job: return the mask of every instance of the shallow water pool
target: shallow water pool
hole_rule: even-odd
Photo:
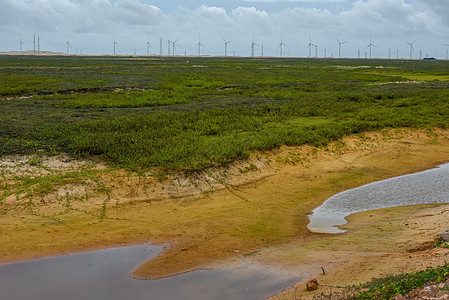
[[[336,227],[346,223],[346,217],[354,213],[383,208],[422,204],[441,203],[449,203],[449,164],[445,164],[436,168],[421,172],[397,177],[372,183],[336,194],[327,200],[319,207],[315,209],[309,217],[310,221],[308,227],[312,232],[331,233],[337,233],[346,232]]]
[[[27,300],[31,299],[38,300],[60,299],[69,300],[89,299],[102,300],[116,300],[131,299],[135,300],[164,299],[183,299],[187,300],[216,299],[264,299],[277,293],[290,286],[302,278],[289,272],[272,269],[266,266],[242,266],[235,268],[207,270],[199,270],[167,278],[156,280],[137,280],[130,277],[130,272],[140,264],[159,254],[163,250],[163,246],[147,245],[138,245],[48,258],[0,265],[0,299]]]

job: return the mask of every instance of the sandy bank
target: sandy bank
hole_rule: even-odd
[[[77,175],[63,177],[73,169],[58,169],[57,173],[49,171],[45,160],[22,163],[21,169],[7,164],[12,159],[1,161],[3,178],[0,193],[4,195],[1,206],[4,213],[0,219],[0,258],[1,262],[142,242],[173,243],[171,247],[162,255],[139,267],[133,275],[144,278],[157,278],[208,266],[218,261],[226,265],[236,260],[252,260],[283,268],[306,270],[312,275],[319,274],[322,266],[327,274],[317,277],[322,286],[363,281],[378,275],[433,263],[438,250],[429,250],[436,233],[441,229],[448,227],[446,207],[411,207],[370,212],[353,215],[346,227],[349,233],[333,236],[309,233],[306,227],[308,221],[307,214],[330,196],[341,191],[373,181],[418,171],[449,161],[449,130],[394,130],[349,137],[321,149],[308,146],[298,147],[283,147],[268,153],[254,153],[249,161],[235,163],[219,170],[210,170],[188,177],[175,174],[167,178],[152,172],[141,174],[89,166]],[[37,180],[27,185],[17,174]],[[28,172],[27,163],[37,169]]]

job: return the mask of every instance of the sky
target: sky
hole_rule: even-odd
[[[435,57],[441,59],[447,58],[449,47],[449,0],[239,0],[51,0],[0,0],[0,51],[25,51],[40,47],[41,51],[68,52],[72,54],[118,54],[129,55],[162,54],[191,55],[219,55],[254,56],[315,57],[341,57],[404,58]]]

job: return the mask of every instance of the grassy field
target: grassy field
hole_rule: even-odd
[[[449,121],[449,62],[402,61],[392,60],[198,58],[69,57],[0,56],[0,155],[49,152],[63,152],[82,157],[96,156],[115,165],[136,170],[158,167],[163,169],[190,172],[248,157],[252,150],[268,150],[283,145],[324,145],[343,136],[368,130],[399,127],[446,127]]]

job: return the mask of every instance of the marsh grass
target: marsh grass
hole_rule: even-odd
[[[0,57],[0,126],[0,155],[39,152],[54,153],[62,151],[81,157],[97,156],[110,163],[135,170],[159,167],[168,170],[192,172],[246,158],[255,150],[265,151],[284,145],[292,146],[306,144],[321,146],[346,135],[384,128],[407,127],[446,127],[449,119],[447,63],[355,60],[257,59],[179,58],[136,59],[132,58]],[[417,84],[393,84],[413,76],[428,77],[428,81]]]

